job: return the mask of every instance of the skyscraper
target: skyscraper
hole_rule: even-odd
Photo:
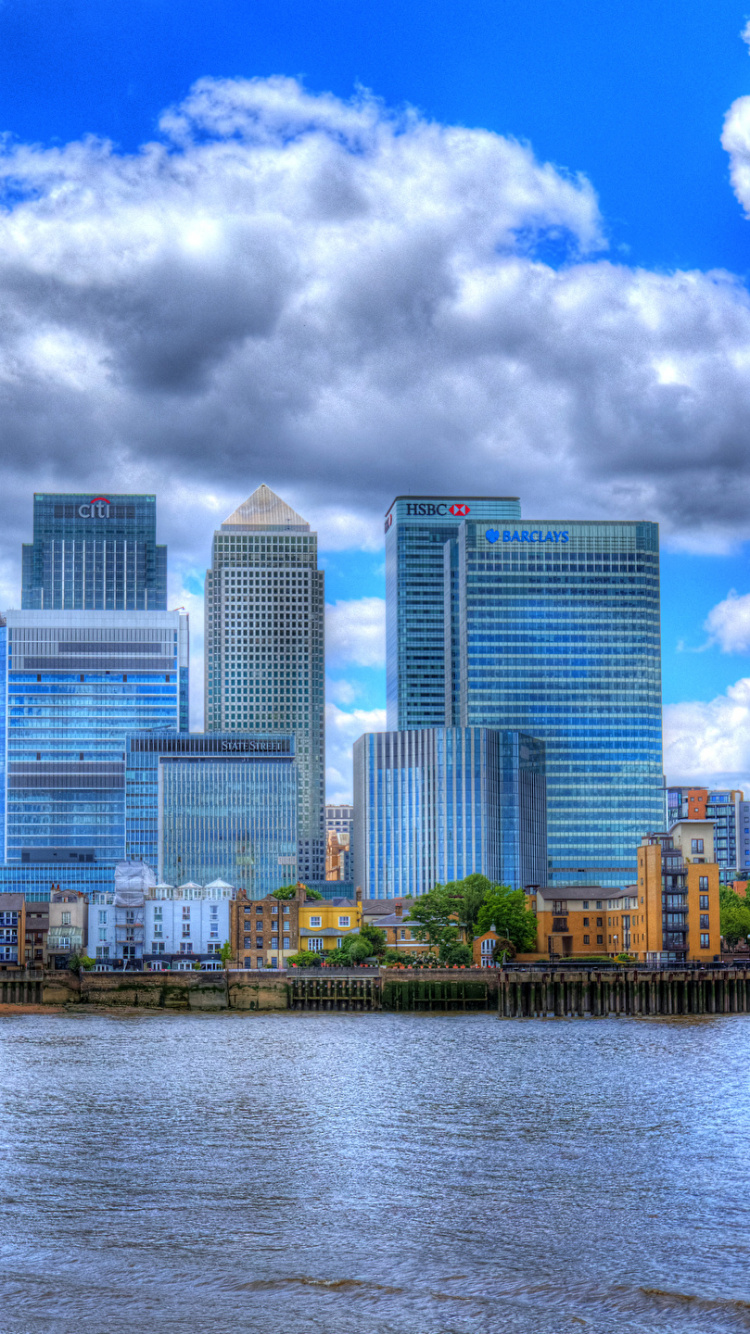
[[[511,498],[398,497],[386,516],[388,726],[415,728],[441,724],[519,730],[544,740],[546,750],[549,884],[595,883],[617,887],[636,877],[635,851],[643,834],[663,821],[658,527],[652,523],[520,520],[518,502]]]
[[[263,484],[215,531],[211,567],[206,576],[205,725],[208,732],[292,732],[296,739],[298,783],[298,873],[303,881],[325,878],[324,783],[324,573],[317,568],[317,536],[307,522]]]
[[[22,547],[22,609],[34,610],[166,610],[167,547],[156,543],[156,497],[149,495],[50,494],[38,493],[34,496],[33,542]]]
[[[354,745],[354,875],[366,898],[388,898],[426,893],[436,885],[478,873],[517,889],[546,881],[545,746],[531,736],[479,727],[434,728],[365,734]]]
[[[180,728],[187,709],[188,618],[178,612],[8,611],[6,632],[7,652],[0,681],[0,716],[4,713],[4,858],[7,863],[55,863],[53,878],[58,881],[65,861],[114,862],[123,857],[125,838],[125,757],[127,733],[142,729]]]
[[[160,882],[213,881],[218,877],[245,891],[249,899],[257,899],[297,880],[297,779],[293,736],[197,734],[185,735],[164,732],[131,734],[126,743],[126,856],[153,866]]]

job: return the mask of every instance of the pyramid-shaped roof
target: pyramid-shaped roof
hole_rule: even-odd
[[[222,524],[222,528],[231,527],[248,527],[261,529],[294,528],[309,531],[309,524],[265,484],[261,484],[250,497],[233,512]]]

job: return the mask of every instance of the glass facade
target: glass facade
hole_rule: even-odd
[[[298,772],[298,873],[305,883],[325,878],[324,776],[325,768],[324,699],[324,572],[317,569],[317,536],[305,521],[267,487],[262,486],[234,512],[214,535],[212,565],[206,576],[205,718],[207,731],[281,730],[295,734]]]
[[[354,746],[355,880],[369,899],[424,894],[435,886],[477,872],[514,887],[543,883],[546,873],[546,810],[544,745],[531,736],[476,727],[455,727],[366,734]]]
[[[619,886],[635,878],[637,849],[642,835],[663,822],[659,569],[658,526],[648,523],[590,523],[502,519],[507,500],[482,502],[497,509],[491,518],[475,499],[447,503],[465,511],[448,534],[444,515],[422,515],[420,499],[398,499],[386,519],[389,718],[395,710],[401,727],[426,726],[441,712],[444,723],[524,731],[546,742],[548,829],[548,883]]]
[[[125,757],[127,733],[144,728],[179,728],[185,702],[188,661],[188,618],[177,612],[50,612],[12,611],[7,614],[5,668],[0,685],[0,699],[5,713],[4,852],[7,865],[35,863],[41,877],[46,860],[49,880],[67,884],[66,858],[113,864],[123,856],[125,840]]]
[[[22,608],[32,610],[166,610],[167,547],[156,543],[156,497],[149,495],[36,494],[34,498],[33,542],[22,548]]]
[[[249,898],[262,898],[281,886],[297,882],[297,779],[294,736],[231,733],[182,735],[173,732],[160,735],[142,733],[128,738],[126,769],[126,856],[158,868],[158,881],[178,885],[190,880],[204,884],[218,878],[246,891]]]

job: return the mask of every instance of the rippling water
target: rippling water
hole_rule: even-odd
[[[444,1016],[330,1015],[209,1016],[4,1015],[0,1020],[1,1233],[0,1331],[4,1334],[136,1334],[163,1325],[171,1331],[357,1334],[463,1334],[475,1331],[593,1332],[750,1330],[750,1222],[748,1177],[750,1018],[501,1022],[489,1015]]]

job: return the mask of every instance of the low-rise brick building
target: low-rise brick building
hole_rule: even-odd
[[[230,929],[230,943],[232,951],[230,966],[245,969],[281,968],[285,966],[286,959],[300,950],[299,921],[300,906],[307,901],[305,887],[298,884],[293,899],[278,899],[272,894],[260,900],[249,900],[241,889],[231,906]]]

